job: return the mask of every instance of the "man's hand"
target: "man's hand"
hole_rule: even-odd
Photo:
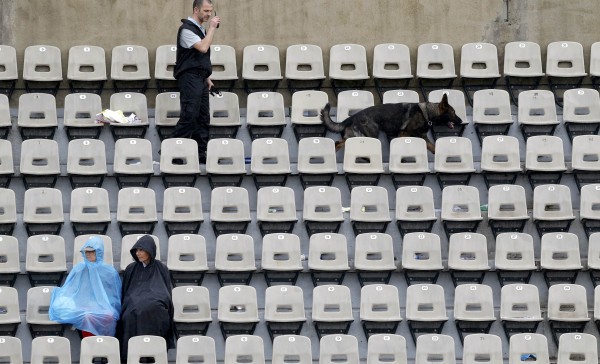
[[[209,27],[215,29],[216,29],[220,23],[220,18],[219,16],[215,16],[211,18],[209,22]]]
[[[207,78],[207,84],[209,91],[210,95],[214,96],[217,95],[221,96],[221,91],[214,86],[214,84],[210,78]]]

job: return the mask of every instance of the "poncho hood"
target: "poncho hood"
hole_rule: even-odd
[[[87,264],[93,264],[98,263],[102,264],[104,261],[104,245],[103,241],[100,237],[96,236],[92,236],[85,242],[80,251],[83,257],[83,261]],[[85,252],[86,248],[93,248],[96,253],[96,262],[89,262],[86,258]]]
[[[135,262],[139,262],[136,253],[137,249],[141,249],[149,253],[151,260],[151,262],[155,260],[156,256],[156,244],[153,238],[149,235],[144,235],[136,242],[130,251],[131,255]]]

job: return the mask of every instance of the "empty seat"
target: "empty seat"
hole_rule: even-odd
[[[571,142],[574,137],[581,135],[596,135],[600,127],[600,96],[597,90],[586,88],[572,89],[566,90],[563,95],[563,121]]]
[[[525,140],[531,136],[540,135],[552,135],[556,127],[559,123],[557,116],[554,100],[554,96],[551,91],[543,90],[532,90],[528,91],[524,91],[519,94],[518,117],[518,123]]]
[[[7,139],[9,133],[12,128],[12,121],[11,117],[10,112],[9,98],[4,94],[0,94],[0,139]],[[2,85],[2,71],[0,71],[0,92],[3,92]],[[2,63],[1,57],[2,57],[0,54],[0,67],[2,66],[1,61]],[[0,46],[0,51],[2,51],[2,46]]]
[[[404,235],[402,246],[402,268],[404,271],[406,281],[408,285],[415,283],[436,283],[438,277],[440,272],[443,268],[441,252],[441,244],[439,235],[428,232],[412,232]]]
[[[462,284],[456,286],[454,298],[454,320],[462,343],[469,334],[488,334],[493,323],[496,319],[494,311],[493,294],[491,286],[480,284]]]
[[[497,48],[494,44],[478,42],[464,44],[461,49],[461,64],[460,68],[461,84],[469,102],[473,105],[470,93],[474,91],[485,89],[491,89],[495,88],[496,82],[501,76],[499,72]]]
[[[594,233],[589,236],[588,240],[588,244],[587,264],[592,281],[595,287],[599,284],[600,280],[600,233]]]
[[[600,232],[600,215],[599,211],[600,197],[600,184],[587,184],[581,188],[580,199],[580,219],[588,239],[593,233]]]
[[[312,320],[318,337],[321,339],[333,334],[347,334],[353,321],[352,307],[350,290],[347,286],[337,285],[322,285],[314,288],[312,298]]]
[[[15,237],[7,235],[0,235],[0,285],[5,286],[14,286],[17,277],[20,272],[19,243]]]
[[[100,238],[103,242],[104,246],[104,251],[103,262],[109,265],[113,265],[113,255],[112,246],[113,248],[112,240],[109,236],[105,235],[89,234],[91,235],[80,235],[75,238],[73,244],[73,262],[72,267],[79,263],[83,262],[83,257],[81,253],[81,250],[88,239],[92,237],[92,236]]]
[[[480,142],[487,136],[500,135],[508,135],[510,127],[513,123],[511,113],[510,98],[507,91],[498,89],[483,89],[475,92],[473,98],[473,123]]]
[[[60,173],[59,150],[57,142],[53,140],[41,139],[29,139],[23,141],[21,145],[21,153],[19,169],[22,176],[24,185],[26,189],[40,187],[53,188]]]
[[[345,274],[349,269],[347,239],[343,234],[331,233],[318,233],[311,235],[309,243],[308,260],[308,266],[314,286],[321,284],[342,284]]]
[[[580,43],[571,41],[556,41],[548,44],[546,58],[546,73],[550,89],[554,92],[556,101],[559,106],[563,106],[563,98],[560,92],[580,87],[583,79],[587,74],[585,70],[583,46]]]
[[[349,364],[360,364],[360,359],[358,347],[358,342],[355,336],[342,334],[332,334],[320,338],[319,364],[333,364],[339,362],[343,362]]]
[[[476,187],[470,186],[446,186],[442,192],[442,199],[441,218],[444,229],[448,238],[454,233],[465,232],[476,232],[478,226],[482,219],[480,208],[479,191]]]
[[[408,233],[415,232],[431,232],[433,226],[437,219],[435,212],[433,193],[432,189],[426,186],[406,186],[396,189],[396,221],[401,237]]]
[[[600,290],[600,286],[596,286],[594,290],[594,321],[596,325],[597,328],[600,327]]]
[[[29,236],[40,234],[49,234],[58,235],[64,222],[62,196],[60,190],[51,188],[33,188],[25,191],[24,197],[23,218],[23,222]]]
[[[286,54],[286,60],[285,75],[289,92],[293,94],[298,90],[313,89],[320,90],[323,80],[325,79],[323,57],[322,50],[319,46],[311,44],[294,44],[287,47]]]
[[[176,346],[177,351],[175,364],[190,364],[198,360],[200,360],[205,363],[216,363],[216,355],[215,342],[212,337],[202,336],[186,336],[178,338]]]
[[[334,141],[330,138],[320,137],[302,138],[298,143],[298,151],[297,168],[303,188],[314,186],[331,186],[334,178],[338,171],[337,167],[335,146]]]
[[[167,348],[166,341],[163,337],[148,335],[133,336],[128,340],[127,359],[127,363],[138,363],[143,360],[148,360],[158,364],[164,364],[168,362],[167,357]]]
[[[450,89],[456,77],[457,77],[455,68],[453,47],[449,44],[437,43],[428,43],[419,45],[417,56],[417,77],[420,89],[425,99],[430,90],[443,88]]]
[[[285,139],[277,138],[262,138],[253,140],[252,144],[250,169],[257,189],[268,186],[285,186],[286,181],[288,176],[291,172],[288,144]]]
[[[431,333],[440,334],[444,325],[448,319],[446,312],[444,290],[442,286],[434,284],[417,284],[408,286],[406,293],[406,317],[411,335],[415,343],[417,343],[417,335],[424,333]]]
[[[208,141],[207,150],[206,171],[211,188],[230,186],[240,187],[246,172],[244,148],[244,144],[241,140],[224,138],[212,139]]]
[[[492,364],[503,364],[503,357],[502,342],[501,338],[495,335],[485,334],[473,334],[465,336],[463,344],[463,364],[474,364],[483,361]]]
[[[488,196],[488,223],[495,238],[501,233],[512,232],[523,232],[525,225],[530,219],[527,210],[527,204],[525,190],[521,185],[507,185],[497,185],[489,187]]]
[[[387,226],[391,220],[389,208],[389,202],[387,190],[383,187],[377,186],[359,186],[352,189],[350,200],[351,204],[350,209],[350,218],[353,230],[356,235],[363,233],[377,232],[381,233],[385,233]]]
[[[342,91],[338,94],[338,100],[336,120],[339,123],[360,111],[374,105],[374,99],[373,95],[370,91],[360,90],[348,90]]]
[[[581,135],[574,138],[572,143],[571,164],[572,172],[577,186],[581,191],[584,184],[597,183],[600,176],[600,136],[594,135]]]
[[[133,234],[152,234],[155,226],[158,219],[157,214],[155,193],[152,189],[144,188],[127,187],[118,191],[117,221],[122,236]]]
[[[10,189],[0,188],[0,235],[12,235],[17,219],[16,199],[14,191]],[[340,203],[341,206],[341,200]]]
[[[10,287],[0,287],[0,306],[2,309],[2,315],[0,315],[0,335],[5,336],[15,336],[19,325],[20,325],[21,321],[17,289]],[[2,346],[0,342],[0,344],[0,349]]]
[[[23,70],[22,77],[25,82],[25,88],[27,92],[46,92],[55,96],[63,79],[61,59],[61,52],[58,47],[47,45],[33,45],[25,48],[23,62]]]
[[[472,174],[475,170],[473,160],[473,153],[470,139],[462,137],[444,137],[436,140],[436,150],[434,166],[434,170],[441,189],[447,186],[454,185],[468,185]]]
[[[242,362],[257,364],[265,364],[265,359],[263,339],[259,336],[251,335],[236,335],[228,337],[225,342],[224,364],[234,364]]]
[[[271,233],[291,233],[297,221],[294,190],[288,187],[263,187],[258,190],[257,195],[257,201],[256,214],[257,224],[262,236]]]
[[[80,363],[91,362],[95,360],[105,361],[108,363],[116,363],[120,361],[120,355],[119,342],[117,338],[106,336],[90,336],[82,339],[80,349]]]
[[[91,93],[76,93],[65,96],[64,107],[63,125],[69,140],[80,138],[85,138],[98,139],[101,133],[103,125],[95,122],[96,115],[102,111],[101,96]]]
[[[58,125],[57,116],[56,103],[55,96],[43,93],[31,93],[29,94],[24,94],[19,97],[19,104],[17,126],[23,140],[35,138],[53,139],[56,130]]]
[[[64,331],[64,325],[58,323],[49,319],[48,313],[53,287],[41,286],[43,287],[32,287],[27,290],[27,301],[26,320],[32,338],[36,338],[39,336],[46,336],[51,335],[58,336],[62,336]]]
[[[236,60],[236,51],[232,46],[226,45],[210,45],[210,58],[212,65],[212,71],[211,78],[217,87],[226,89],[230,93],[233,89],[233,87],[238,78]]]
[[[174,287],[180,284],[185,285],[201,285],[205,272],[208,271],[207,254],[205,238],[197,234],[178,234],[169,236],[168,245],[167,267],[171,273]]]
[[[542,320],[538,288],[534,285],[528,284],[510,284],[502,286],[501,292],[500,317],[507,338],[514,334],[523,333],[535,333],[539,324]]]
[[[204,219],[203,215],[201,194],[199,189],[192,187],[171,187],[164,190],[163,207],[163,221],[168,235],[179,234],[197,234]]]
[[[520,101],[518,97],[520,91],[527,90],[533,90],[537,88],[544,74],[542,70],[541,53],[539,43],[516,41],[507,43],[504,50],[504,73],[505,81],[513,103],[517,105]]]
[[[382,364],[386,362],[393,362],[399,364],[407,364],[407,352],[406,341],[403,336],[399,335],[377,334],[369,336],[367,350],[367,364]]]
[[[288,285],[269,286],[265,292],[265,308],[264,317],[271,340],[281,335],[299,335],[303,325],[306,320],[305,313],[303,292],[300,287]]]
[[[131,253],[132,248],[143,235],[141,234],[130,234],[122,237],[121,245],[120,258],[120,271],[125,271],[128,265],[134,262],[134,259]],[[159,261],[161,260],[160,247],[160,242],[158,238],[154,235],[150,235],[153,239],[156,245],[156,255],[155,259]]]
[[[583,268],[581,262],[578,236],[572,233],[546,233],[541,238],[541,246],[540,267],[543,271],[546,282],[549,287],[553,284],[558,283],[567,283],[574,284],[579,271]]]
[[[86,234],[92,234],[105,235],[111,221],[109,201],[109,195],[107,190],[101,188],[91,187],[75,188],[71,193],[70,213],[69,217],[73,231],[75,236]]]
[[[44,337],[35,337],[31,343],[31,358],[30,362],[33,364],[40,364],[45,363],[51,360],[55,363],[60,364],[67,364],[71,363],[71,353],[70,342],[67,338],[56,336],[46,336]]]
[[[246,93],[249,94],[253,91],[262,89],[271,91],[275,91],[279,83],[282,79],[279,50],[276,46],[270,45],[249,45],[244,47],[243,54],[242,77]]]
[[[126,91],[131,92],[138,92],[145,93],[150,79],[149,62],[148,50],[144,46],[134,45],[119,45],[112,48],[111,61],[111,79],[113,82],[114,93]]]
[[[315,233],[337,233],[341,225],[344,221],[341,193],[339,189],[335,187],[325,186],[314,186],[308,187],[304,190],[303,218],[303,221],[308,235],[310,236]]]
[[[23,357],[21,341],[19,338],[13,337],[8,337],[0,337],[0,348],[6,361],[6,363],[11,364],[23,364]]]
[[[559,337],[564,333],[582,333],[588,321],[589,322],[586,291],[585,287],[577,284],[557,284],[549,287],[548,298],[548,319],[555,343],[559,345]]]
[[[139,118],[139,121],[129,123],[111,123],[109,126],[112,134],[115,141],[122,138],[144,138],[146,132],[149,126],[149,122],[146,96],[142,93],[130,92],[121,92],[117,93],[113,93],[110,98],[110,109],[116,111],[121,110],[126,118],[134,114]]]
[[[300,246],[300,238],[296,235],[284,233],[279,233],[275,234],[268,234],[263,237],[262,246],[262,250],[261,267],[268,287],[274,283],[295,284],[300,271],[303,269]]]
[[[171,138],[161,141],[160,172],[162,176],[163,184],[166,188],[177,186],[193,187],[196,181],[197,176],[200,174],[198,145],[196,141],[192,139],[182,138]]]
[[[391,90],[387,91],[383,94],[382,103],[386,104],[387,103],[417,103],[420,101],[418,92],[411,90],[400,89],[402,90]]]
[[[388,284],[392,273],[396,268],[392,237],[388,234],[376,233],[366,233],[357,235],[355,240],[354,267],[360,284],[363,286],[370,283],[381,283]]]
[[[257,302],[256,289],[251,286],[244,286],[235,285],[231,286],[224,286],[219,289],[218,304],[218,319],[224,340],[229,336],[234,335],[252,335],[259,320]]]
[[[225,233],[237,233],[242,234],[246,232],[247,227],[251,220],[249,202],[248,192],[245,188],[239,187],[217,187],[212,190],[211,197],[211,203],[210,216],[211,222],[215,236]]]
[[[67,270],[66,261],[65,239],[61,236],[53,235],[36,235],[30,236],[27,240],[26,259],[25,266],[30,282],[32,286],[39,286],[60,285]]]
[[[480,165],[482,174],[487,187],[489,188],[493,185],[500,184],[513,184],[521,171],[519,143],[518,138],[511,136],[490,136],[484,138],[482,143],[481,158],[481,163]]]
[[[174,313],[173,319],[175,327],[175,331],[178,338],[183,336],[192,335],[205,335],[212,320],[211,313],[209,292],[206,287],[196,286],[183,286],[173,288],[172,293],[172,297]]]
[[[242,284],[249,285],[253,274],[256,270],[254,246],[254,240],[250,235],[240,234],[223,234],[218,236],[216,241],[215,268],[220,285]]]
[[[532,189],[541,184],[559,184],[563,174],[566,170],[562,138],[555,136],[545,136],[539,135],[528,138],[526,144],[526,149],[525,170],[528,176]]]
[[[369,78],[366,53],[364,46],[356,44],[337,44],[330,47],[329,78],[336,96],[341,91],[349,89],[362,89]]]
[[[101,187],[107,172],[107,166],[105,145],[103,141],[91,139],[78,139],[70,141],[68,145],[67,166],[67,171],[72,189],[83,187]]]
[[[276,92],[254,92],[248,95],[247,104],[247,108],[246,123],[252,140],[260,138],[280,138],[287,123],[285,116],[283,94]]]
[[[156,50],[154,76],[157,86],[157,91],[161,93],[169,91],[174,91],[178,90],[177,84],[173,75],[173,71],[175,67],[177,47],[174,43],[170,45],[159,45]]]
[[[561,335],[558,346],[557,363],[562,364],[567,364],[575,362],[575,361],[587,364],[595,363],[598,357],[597,340],[594,335],[581,333],[566,333]]]
[[[1,68],[0,75],[0,92],[5,93],[8,100],[11,96],[14,91],[16,83],[18,79],[18,68],[16,52],[15,48],[11,46],[7,45],[0,45],[0,64]]]
[[[438,103],[442,102],[443,98],[447,96],[448,104],[454,108],[455,116],[461,120],[461,124],[454,123],[452,128],[448,127],[447,123],[432,124],[431,129],[434,140],[441,137],[455,136],[456,137],[462,136],[465,128],[469,123],[466,113],[465,96],[462,91],[450,89],[437,89],[430,92],[428,96],[428,101],[434,103]]]
[[[399,297],[397,287],[386,284],[372,284],[361,287],[360,306],[360,318],[365,336],[369,339],[372,335],[381,334],[395,334],[398,326],[401,320]]]
[[[237,94],[230,92],[222,92],[219,94],[209,97],[210,115],[209,135],[211,139],[216,138],[235,138],[241,125],[239,101]],[[214,74],[214,63],[213,65],[213,76]]]
[[[448,265],[454,286],[467,282],[482,284],[485,275],[485,272],[489,270],[487,243],[486,235],[475,233],[457,233],[450,236],[449,240]]]
[[[305,137],[325,137],[327,129],[320,119],[320,112],[329,101],[327,93],[323,91],[313,90],[303,90],[292,93],[292,101],[290,113],[290,119],[294,133],[298,142]],[[288,85],[290,81],[288,78]]]
[[[500,284],[503,285],[507,283],[528,283],[532,273],[536,268],[534,253],[533,239],[531,235],[517,232],[507,233],[501,233],[496,236],[495,267]]]
[[[180,117],[180,92],[164,92],[156,95],[155,104],[155,118],[154,116],[155,127],[160,139],[163,140],[169,138],[172,134]]]
[[[381,142],[377,138],[363,137],[354,137],[348,139],[345,143],[343,165],[343,169],[348,187],[351,191],[354,187],[361,186],[377,186],[382,173],[384,172],[382,150]]]
[[[69,88],[72,93],[81,92],[89,92],[100,95],[103,89],[104,84],[107,79],[105,52],[103,48],[98,46],[84,45],[73,46],[69,49],[68,58],[67,78],[69,83]]]
[[[391,139],[389,155],[389,169],[395,189],[407,185],[423,185],[426,177],[430,172],[428,158],[427,146],[425,140],[421,138],[407,137],[400,137]]]
[[[516,334],[510,337],[509,346],[509,364],[516,364],[534,360],[538,363],[542,364],[546,364],[550,363],[549,358],[547,338],[544,335],[535,333],[529,334],[522,333]]]
[[[407,88],[413,76],[411,71],[410,52],[408,47],[403,44],[386,43],[376,45],[374,49],[373,56],[372,72],[375,85],[380,98],[383,99],[384,90],[399,89],[403,89]]]
[[[564,185],[554,185],[542,185],[535,187],[534,191],[533,208],[533,220],[536,226],[539,235],[541,236],[548,232],[568,232],[571,223],[575,218],[572,211],[571,196],[569,187]]]
[[[312,363],[312,356],[311,339],[305,336],[293,335],[281,335],[273,338],[272,363],[275,364],[281,364],[293,362],[300,364],[308,364]]]
[[[429,334],[420,336],[416,342],[415,364],[426,364],[434,361],[445,364],[453,364],[456,362],[454,340],[451,336],[445,335],[440,335]]]

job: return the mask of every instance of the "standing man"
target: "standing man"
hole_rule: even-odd
[[[174,76],[177,80],[180,93],[180,102],[181,108],[180,117],[172,137],[181,137],[194,139],[198,144],[199,159],[201,164],[206,162],[206,151],[209,138],[209,124],[210,120],[209,101],[209,90],[214,86],[209,77],[213,71],[210,59],[210,49],[215,31],[219,25],[221,19],[217,16],[211,18],[213,10],[212,0],[193,0],[193,15],[181,20],[182,24],[179,29],[177,39],[176,64],[174,70]],[[208,22],[208,27],[204,28],[202,24]]]

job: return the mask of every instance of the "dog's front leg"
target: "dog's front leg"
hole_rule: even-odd
[[[431,152],[433,154],[435,154],[435,145],[431,140],[430,142],[429,138],[425,135],[421,137],[425,140],[426,144],[426,146],[427,150]]]

